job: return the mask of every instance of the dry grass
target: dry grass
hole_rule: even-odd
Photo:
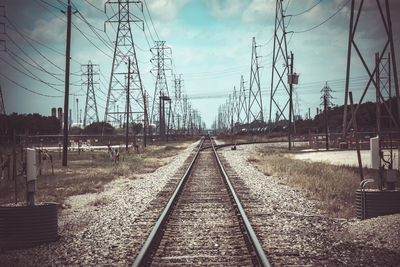
[[[314,199],[322,201],[324,210],[331,216],[344,217],[348,218],[354,217],[355,211],[355,192],[359,185],[360,179],[357,168],[338,166],[317,162],[309,162],[290,158],[287,154],[287,150],[268,148],[263,148],[258,150],[258,155],[248,160],[257,167],[262,172],[267,175],[274,175],[283,183],[302,190],[306,193],[306,197],[310,199]],[[376,170],[364,169],[364,175],[368,178],[376,177]]]
[[[153,145],[148,145],[144,152],[126,154],[125,152],[121,153],[119,164],[114,164],[106,151],[86,152],[81,152],[79,156],[77,152],[69,152],[68,157],[68,167],[62,167],[58,152],[51,153],[54,161],[54,175],[42,175],[38,177],[37,184],[37,190],[35,197],[35,202],[54,202],[63,203],[66,198],[73,195],[102,192],[106,184],[121,176],[134,176],[133,174],[145,173],[152,172],[158,168],[169,163],[172,157],[188,146],[192,142],[170,142]],[[0,204],[14,202],[15,198],[15,190],[14,181],[7,182],[3,181],[0,187]],[[26,187],[25,180],[22,176],[18,176],[17,183],[19,201],[26,201]],[[101,201],[92,204],[101,205]]]

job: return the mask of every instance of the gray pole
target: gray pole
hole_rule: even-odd
[[[294,56],[292,52],[291,53],[291,57],[290,70],[290,74],[292,78],[289,85],[290,89],[289,96],[289,120],[288,139],[289,143],[288,145],[288,149],[291,150],[291,146],[292,132],[291,134],[292,128],[292,101],[293,83],[293,66]]]
[[[131,62],[129,57],[128,60],[128,80],[126,100],[126,136],[125,140],[126,144],[126,151],[128,151],[128,147],[129,131],[129,123],[130,101],[129,103],[130,95],[130,68]]]
[[[70,65],[70,54],[71,32],[71,5],[70,0],[68,0],[67,17],[67,32],[66,53],[66,57],[65,80],[65,85],[64,108],[64,128],[63,135],[64,133],[63,142],[63,155],[62,164],[63,166],[67,166],[67,160],[68,138],[68,114],[69,106],[68,108],[69,100],[69,87]]]

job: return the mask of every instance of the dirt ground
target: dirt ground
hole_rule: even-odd
[[[293,159],[307,160],[315,162],[323,162],[331,164],[338,165],[352,166],[357,167],[358,165],[357,152],[354,150],[350,150],[348,151],[318,151],[306,152],[292,155]],[[371,156],[369,150],[361,150],[361,158],[363,167],[370,168],[371,166]],[[398,165],[399,158],[398,151],[393,151],[394,169],[399,169]],[[386,151],[385,155],[389,153]]]

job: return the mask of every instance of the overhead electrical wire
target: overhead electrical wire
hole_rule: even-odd
[[[302,15],[310,11],[322,2],[322,0],[318,0],[314,5],[307,9],[299,13],[291,15],[285,15],[288,16],[294,17],[297,16]]]
[[[145,6],[146,9],[150,19],[153,29],[156,35],[158,40],[160,40],[159,36],[154,26],[154,24],[150,13],[149,10],[147,3],[147,2],[148,1],[144,0]]]
[[[59,75],[61,74],[55,74],[48,71],[44,68],[38,63],[34,60],[10,37],[12,36],[7,35],[8,38],[20,51],[34,63],[37,67],[37,68],[53,77],[54,78],[62,82],[64,81],[56,76],[57,75],[61,76]],[[14,55],[15,55],[15,53],[11,53]],[[17,57],[21,58],[22,57],[16,56]]]
[[[350,1],[351,0],[347,0],[341,7],[326,19],[320,23],[308,29],[299,31],[294,31],[294,33],[303,33],[311,31],[321,26],[331,19],[332,18],[342,10]]]
[[[24,35],[20,33],[20,32],[7,16],[6,17],[6,18],[9,23],[16,31],[31,47],[42,57],[52,65],[62,71],[64,71],[64,69],[60,67],[55,64],[43,54],[34,46],[32,44]]]
[[[41,96],[55,98],[60,98],[64,96],[60,95],[62,96],[49,95],[37,92],[30,89],[24,86],[13,80],[4,74],[0,72],[0,75],[5,78],[5,79],[18,86],[27,91]]]

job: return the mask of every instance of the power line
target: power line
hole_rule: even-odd
[[[315,29],[319,27],[328,21],[341,11],[350,1],[351,0],[347,0],[345,4],[344,4],[335,12],[325,20],[318,24],[308,29],[300,31],[294,31],[294,33],[303,33],[308,32]]]
[[[35,75],[31,72],[26,69],[24,69],[31,73],[29,74],[19,69],[3,58],[1,56],[0,59],[12,68],[22,74],[32,79],[40,82],[47,85],[52,88],[59,92],[63,93],[63,91],[54,87],[55,86],[63,86],[63,84],[55,84],[46,82]]]
[[[43,54],[34,46],[32,44],[24,35],[20,33],[20,32],[7,16],[6,17],[6,18],[9,23],[17,32],[36,52],[52,65],[62,71],[64,71],[65,70],[55,64]]]
[[[150,13],[149,10],[147,3],[147,2],[148,1],[144,0],[145,6],[146,9],[150,19],[153,29],[157,37],[157,40],[160,40],[159,36],[154,26],[154,24]]]
[[[310,11],[322,2],[322,0],[319,0],[319,1],[309,8],[299,13],[292,15],[285,15],[287,16],[291,16],[293,17],[301,15],[306,13]]]
[[[100,9],[94,5],[89,1],[88,0],[84,0],[84,1],[94,8],[98,10],[99,11],[104,14],[104,11]]]
[[[41,2],[53,8],[59,10],[57,11],[61,11],[61,9],[60,8],[55,6],[51,4],[46,1],[42,0],[38,0]]]
[[[38,67],[34,67],[50,75],[56,79],[62,82],[63,80],[55,76],[58,75],[62,75],[60,74],[54,74],[50,72],[45,69],[38,63],[34,60],[10,37],[12,36],[7,35],[9,39],[20,51],[34,63]],[[22,58],[17,55],[11,51],[10,51],[14,56],[19,58],[22,59]],[[32,66],[33,66],[32,64],[28,63],[26,62],[28,61],[23,60],[23,61]],[[10,49],[6,50],[9,51],[9,50]]]
[[[0,71],[0,75],[2,76],[9,81],[20,87],[25,90],[38,95],[46,97],[56,98],[60,97],[60,98],[64,96],[57,96],[44,94],[31,90],[15,81],[11,79],[2,73]]]

